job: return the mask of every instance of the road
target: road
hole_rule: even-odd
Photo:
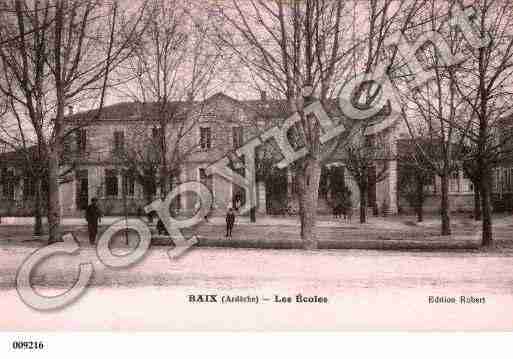
[[[53,330],[83,329],[88,330],[163,330],[268,329],[281,330],[350,329],[354,330],[389,329],[513,329],[513,259],[509,254],[491,253],[465,253],[370,251],[351,250],[331,251],[265,250],[198,248],[177,261],[170,261],[163,247],[151,249],[143,261],[127,269],[107,269],[96,257],[91,247],[83,248],[78,256],[58,256],[45,261],[34,273],[33,282],[37,290],[46,295],[56,295],[73,284],[78,262],[91,261],[95,269],[94,278],[79,301],[59,311],[43,313],[26,308],[13,288],[16,270],[34,249],[21,246],[0,246],[0,301],[4,309],[0,321],[0,329]],[[219,299],[226,295],[257,296],[260,303],[189,303],[189,295],[214,294]],[[485,304],[428,304],[429,296],[452,296],[458,298],[462,296],[485,297]],[[305,296],[327,297],[329,303],[295,303],[295,296],[300,293]],[[273,301],[275,296],[292,298],[292,303],[277,303]],[[120,247],[116,251],[128,250]]]

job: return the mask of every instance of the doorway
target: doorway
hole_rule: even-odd
[[[77,209],[82,210],[86,210],[89,203],[88,187],[88,174],[87,170],[77,171],[77,193],[76,191],[77,196],[76,201],[77,205]]]

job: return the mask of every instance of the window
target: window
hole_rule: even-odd
[[[243,155],[239,157],[234,153],[227,153],[230,163],[230,168],[235,172],[244,177],[245,177],[245,156]]]
[[[87,146],[87,130],[85,129],[80,129],[77,134],[77,149],[79,153],[83,153],[86,152]]]
[[[109,197],[117,197],[118,195],[118,183],[117,172],[114,170],[106,170],[105,173],[106,196]]]
[[[130,171],[124,171],[123,176],[123,195],[133,197],[135,192],[135,178],[132,172]]]
[[[11,170],[3,169],[2,173],[3,197],[8,200],[13,200],[15,199],[14,178],[14,172]]]
[[[152,130],[152,137],[155,141],[156,140],[161,138],[162,130],[161,128],[157,127],[153,127]]]
[[[200,168],[199,170],[200,178],[200,182],[202,182],[203,183],[207,178],[206,170],[204,168]]]
[[[449,183],[450,181],[450,191],[453,192],[458,192],[460,191],[459,186],[459,169],[458,169],[451,173]]]
[[[435,175],[430,173],[431,174],[427,174],[426,183],[426,185],[434,186],[435,184]]]
[[[497,169],[494,168],[492,171],[492,177],[491,175],[492,183],[492,191],[493,193],[497,193]]]
[[[509,168],[504,171],[506,171],[505,174],[506,179],[505,180],[505,192],[511,192],[512,190],[513,184],[512,182],[513,168]]]
[[[143,190],[145,196],[153,197],[155,196],[157,192],[157,188],[156,177],[153,175],[146,175],[143,180],[142,186]]]
[[[75,202],[78,209],[83,210],[87,208],[89,204],[89,190],[88,173],[88,170],[76,170],[76,195]]]
[[[26,177],[24,178],[23,187],[23,195],[25,200],[33,198],[36,194],[36,190],[35,179],[30,177]]]
[[[233,127],[232,129],[232,133],[233,147],[236,149],[242,147],[243,143],[243,127],[239,127]]]
[[[124,152],[124,133],[121,131],[115,131],[114,134],[114,152],[117,153],[121,153],[123,150]]]
[[[201,149],[205,150],[211,148],[211,129],[208,127],[200,127],[200,143]]]
[[[206,169],[204,168],[199,168],[199,178],[201,183],[205,185],[208,189],[212,191],[212,175],[207,175]]]
[[[427,174],[426,176],[425,182],[426,190],[430,193],[436,193],[436,182],[435,175],[433,174]]]

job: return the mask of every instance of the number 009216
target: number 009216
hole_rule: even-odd
[[[22,349],[33,350],[44,349],[44,343],[39,341],[13,341],[12,346],[13,349]]]

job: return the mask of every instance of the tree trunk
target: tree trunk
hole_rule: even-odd
[[[320,161],[314,158],[308,157],[303,160],[303,166],[296,171],[297,180],[298,184],[300,208],[301,230],[301,237],[305,249],[316,249],[318,245],[315,232],[315,228],[318,202],[318,195],[321,171]]]
[[[417,222],[423,222],[423,218],[424,190],[423,181],[422,179],[417,177],[416,184],[416,199],[415,201],[417,218]]]
[[[167,130],[166,119],[161,120],[160,126],[160,130],[159,134],[160,136],[159,140],[160,148],[160,160],[161,164],[160,169],[160,178],[161,198],[165,198],[167,196],[169,189],[169,180],[168,175],[169,175],[167,159],[166,133]]]
[[[42,184],[41,179],[39,176],[35,181],[35,192],[34,215],[35,219],[34,230],[34,236],[41,236],[43,231],[42,226],[42,207],[41,209],[42,201]]]
[[[287,207],[291,207],[293,203],[293,182],[292,175],[290,167],[287,167],[285,175],[286,175],[287,187],[287,194],[286,199],[287,203]],[[300,212],[301,214],[301,210],[300,208]]]
[[[146,205],[148,205],[152,203],[153,199],[153,195],[149,189],[145,187],[147,186],[145,185],[143,185],[143,195],[145,199]],[[148,221],[149,223],[153,223],[153,213],[148,213],[147,215]]]
[[[449,211],[450,213],[449,194],[449,174],[445,174],[441,176],[441,231],[441,235],[451,235],[450,220],[450,216]]]
[[[167,168],[164,167],[164,164],[161,169],[160,178],[160,195],[161,199],[166,198],[170,190],[170,181],[169,181]]]
[[[491,174],[488,170],[483,171],[481,186],[480,186],[482,210],[482,246],[491,246],[493,242],[492,227],[492,216],[491,193]]]
[[[60,231],[61,216],[60,211],[59,185],[58,181],[59,169],[59,151],[54,148],[52,148],[49,153],[48,168],[48,195],[47,212],[49,232],[49,243],[53,243],[61,240]]]
[[[360,198],[360,223],[366,223],[367,213],[367,189],[365,185],[361,186],[359,186]]]
[[[473,214],[474,220],[479,221],[481,220],[481,200],[480,189],[480,185],[478,181],[472,184],[474,184],[474,209]]]
[[[127,184],[126,186],[124,182],[121,189],[122,192],[123,208],[124,217],[125,221],[125,229],[124,233],[125,237],[125,242],[127,246],[129,245],[128,224],[128,216],[129,218],[128,210],[127,193],[126,188],[127,190]],[[125,181],[125,179],[122,180]]]

